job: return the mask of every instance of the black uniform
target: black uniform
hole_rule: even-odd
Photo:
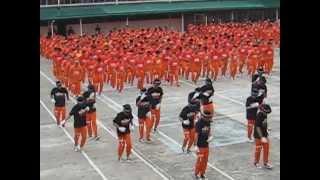
[[[120,132],[117,127],[117,133],[118,135],[130,133],[130,123],[131,125],[133,124],[132,121],[133,117],[132,114],[130,114],[128,115],[123,112],[121,112],[117,114],[113,121],[115,123],[120,127],[124,127],[126,128],[125,132]]]
[[[267,88],[265,84],[256,82],[254,83],[252,83],[251,89],[251,93],[254,92],[256,92],[258,95],[259,91],[263,91],[263,95],[262,93],[259,97],[263,99],[263,98],[267,97]]]
[[[138,108],[138,118],[145,118],[147,114],[151,109],[151,102],[150,104],[151,99],[150,95],[146,94],[144,98],[143,96],[143,99],[141,99],[141,95],[138,96],[136,100],[136,104]]]
[[[254,108],[246,109],[246,116],[248,120],[254,120],[256,119],[256,115],[258,110],[258,107],[256,107]],[[257,103],[261,104],[261,101],[260,103],[259,98],[251,96],[249,96],[246,101],[246,107],[248,107],[252,104]]]
[[[258,138],[259,139],[261,138],[257,131],[257,127],[260,127],[262,134],[263,137],[268,137],[268,133],[267,128],[268,130],[267,123],[267,116],[266,114],[262,112],[258,112],[255,122],[254,131],[254,138]]]
[[[207,141],[211,130],[210,123],[211,125],[211,121],[208,121],[201,119],[199,120],[198,120],[195,126],[196,130],[196,132],[198,135],[197,146],[200,148],[208,147],[208,143]]]
[[[69,101],[69,95],[67,89],[63,87],[57,88],[59,87],[56,87],[51,90],[51,97],[53,97],[55,101],[55,106],[58,107],[64,107],[65,105],[65,99],[67,98]]]
[[[156,105],[160,103],[163,95],[163,91],[161,87],[150,87],[147,91],[147,95],[148,93],[151,97],[151,108],[154,109],[155,109]]]
[[[188,103],[190,104],[194,104],[197,111],[199,112],[200,110],[200,101],[199,97],[195,98],[196,102],[194,102],[196,103],[192,102],[192,98],[193,98],[196,92],[197,91],[192,91],[194,92],[189,93],[188,98]]]
[[[71,110],[69,114],[70,116],[74,116],[74,128],[80,128],[86,126],[86,112],[80,113],[80,111],[85,109],[87,107],[86,104],[76,104]]]
[[[211,103],[210,99],[214,94],[214,89],[212,85],[205,85],[201,87],[200,90],[201,94],[200,92],[199,98],[201,99],[202,103],[203,104],[207,104]],[[207,94],[209,95],[204,95]]]
[[[89,108],[89,112],[88,110],[89,113],[94,112],[96,112],[96,108],[95,105],[96,101],[90,97],[93,97],[95,92],[93,91],[87,90],[89,91],[85,91],[83,94],[84,99],[85,97],[86,104]]]
[[[194,128],[194,123],[195,117],[198,111],[197,112],[197,108],[196,106],[188,105],[184,107],[181,112],[179,116],[181,119],[186,120],[188,119],[190,122],[189,126],[182,123],[182,127],[185,129],[190,129]]]

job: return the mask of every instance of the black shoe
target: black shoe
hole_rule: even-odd
[[[100,139],[100,136],[97,136],[93,139],[97,141]]]
[[[200,177],[202,179],[206,179],[206,177],[203,173]]]
[[[191,151],[190,149],[187,149],[187,152],[188,154],[192,152]]]
[[[154,134],[157,130],[157,128],[154,128]]]
[[[197,175],[195,174],[193,175],[194,179],[199,179],[201,178]]]
[[[182,152],[184,153],[185,151],[184,147],[181,147]]]

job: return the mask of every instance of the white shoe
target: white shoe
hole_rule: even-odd
[[[255,141],[252,139],[248,139],[249,144],[250,143],[253,143]]]
[[[273,168],[271,164],[267,163],[265,163],[263,167],[267,169],[271,169],[270,170]]]
[[[74,148],[73,148],[75,152],[78,152],[80,150],[78,146],[74,146]]]
[[[259,169],[261,169],[262,168],[259,163],[254,163],[254,166]]]

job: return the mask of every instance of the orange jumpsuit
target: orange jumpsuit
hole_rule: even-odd
[[[193,82],[196,83],[200,76],[201,70],[201,62],[199,57],[195,57],[192,59],[189,69],[190,67],[190,72],[192,73],[191,76]]]
[[[239,57],[235,54],[233,54],[231,58],[229,70],[230,70],[230,74],[234,81],[237,71],[238,63],[238,59]]]
[[[221,60],[222,64],[221,63],[222,67],[221,68],[222,76],[225,76],[226,74],[226,73],[228,66],[229,57],[227,53],[225,52],[223,52],[221,58],[222,56]]]
[[[144,66],[143,62],[137,62],[136,67],[136,75],[138,82],[137,87],[138,89],[142,89],[144,86],[144,80],[145,76],[144,71]]]
[[[123,64],[122,64],[118,66],[116,74],[116,87],[119,92],[123,92],[122,91],[124,87],[125,78],[126,74],[125,76],[126,73],[125,68]]]
[[[169,80],[172,87],[174,81],[179,88],[179,64],[178,60],[171,60],[171,62],[169,62]]]
[[[105,71],[103,65],[98,65],[95,69],[94,73],[93,71],[92,83],[94,87],[96,92],[98,92],[99,95],[101,95],[102,90],[103,92],[103,87],[105,80],[106,76],[105,75]]]
[[[244,72],[242,71],[247,59],[247,52],[245,48],[240,48],[239,55],[239,73],[240,73]]]
[[[84,77],[84,71],[80,64],[76,64],[72,66],[71,66],[69,71],[69,75],[68,77],[70,81],[70,89],[73,94],[77,96],[79,96],[81,92],[81,82],[83,81]]]

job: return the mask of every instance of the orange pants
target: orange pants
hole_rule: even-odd
[[[126,133],[128,134],[119,134],[118,137],[118,143],[119,141],[118,150],[118,156],[119,160],[121,158],[125,147],[126,147],[126,151],[127,155],[128,158],[131,153],[132,146],[130,133]]]
[[[137,76],[138,81],[137,86],[138,89],[142,89],[144,86],[144,76]]]
[[[64,107],[54,107],[54,113],[56,118],[57,124],[58,126],[60,123],[60,121],[64,120],[66,116],[66,108]]]
[[[271,72],[273,67],[273,59],[269,59],[266,61],[265,68],[266,72],[269,76]]]
[[[223,62],[223,64],[221,70],[222,76],[225,76],[226,72],[228,68],[228,62]]]
[[[212,113],[213,115],[214,111],[214,106],[212,102],[211,103],[203,105],[201,105],[202,112],[203,111],[208,111]]]
[[[84,127],[78,128],[74,128],[74,142],[76,147],[79,143],[79,139],[81,139],[80,146],[81,149],[84,145],[86,141],[87,137],[87,128],[85,125]]]
[[[262,143],[260,139],[255,139],[255,163],[259,163],[260,159],[260,155],[262,148],[263,150],[263,161],[264,163],[268,163],[269,161],[269,139],[267,143]]]
[[[173,86],[173,82],[176,82],[176,85],[179,86],[179,76],[178,72],[173,72],[175,73],[170,73],[169,76],[170,85]]]
[[[250,119],[248,119],[247,122],[247,135],[249,139],[251,139],[253,131],[255,121]]]
[[[104,85],[103,81],[99,82],[93,82],[93,85],[95,89],[95,91],[99,93],[99,96],[103,90],[103,85]]]
[[[126,78],[125,78],[127,83],[131,83],[131,85],[133,85],[134,77],[134,73],[133,73],[129,71],[126,76]]]
[[[209,148],[207,147],[205,148],[199,148],[199,152],[197,152],[197,159],[195,167],[195,174],[197,175],[201,174],[199,175],[204,175],[207,167],[208,158],[209,154]]]
[[[116,88],[119,92],[123,92],[122,91],[124,87],[124,78],[118,78],[116,84]]]
[[[243,68],[245,64],[245,59],[241,59],[239,62],[239,73],[242,73],[243,72]]]
[[[231,66],[230,69],[230,74],[233,80],[235,79],[235,77],[237,70],[237,66]]]
[[[160,121],[160,109],[158,109],[154,108],[156,109],[151,109],[151,113],[152,125],[154,124],[154,128],[155,130],[158,126]]]
[[[185,128],[183,129],[184,133],[183,147],[182,145],[183,149],[187,144],[188,143],[187,149],[190,149],[194,142],[195,136],[195,128],[192,128],[190,129]]]
[[[88,112],[86,115],[86,120],[88,133],[89,137],[91,137],[93,133],[94,137],[97,137],[98,133],[97,135],[97,127],[96,116],[96,112]]]
[[[144,137],[144,130],[146,126],[146,139],[149,140],[150,140],[150,136],[151,130],[153,125],[151,119],[148,117],[144,117],[146,118],[139,118],[139,137],[140,135],[139,139],[143,139]]]

